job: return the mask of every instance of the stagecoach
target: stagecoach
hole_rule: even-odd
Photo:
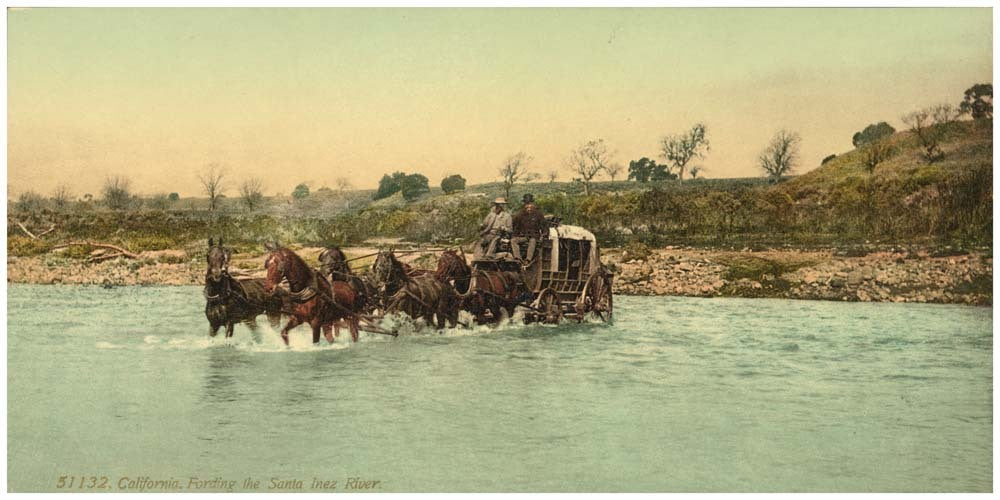
[[[525,309],[525,322],[559,323],[563,318],[581,321],[590,314],[606,322],[612,321],[613,307],[612,289],[613,275],[601,262],[599,249],[595,236],[589,231],[581,227],[560,224],[558,220],[549,218],[548,235],[537,242],[534,256],[527,264],[523,264],[512,256],[509,238],[503,238],[492,256],[474,258],[471,263],[474,270],[516,271],[521,273],[523,283],[529,292],[518,305]]]

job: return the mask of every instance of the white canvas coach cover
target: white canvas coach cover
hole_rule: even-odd
[[[549,227],[549,238],[553,241],[552,248],[551,271],[559,271],[558,267],[559,259],[559,248],[558,239],[582,240],[591,241],[589,259],[589,273],[596,272],[598,265],[596,237],[592,233],[582,227],[567,225],[560,225],[557,227]]]

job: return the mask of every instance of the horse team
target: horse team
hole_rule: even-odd
[[[463,254],[449,249],[442,253],[435,271],[415,269],[397,259],[392,250],[379,251],[369,272],[359,276],[352,271],[345,254],[337,247],[326,248],[319,256],[320,269],[313,269],[292,250],[269,243],[264,261],[267,278],[235,279],[228,272],[231,252],[220,240],[209,239],[204,293],[210,335],[215,336],[220,328],[226,326],[226,337],[232,337],[235,323],[244,323],[254,331],[257,315],[266,314],[272,326],[277,327],[283,314],[289,318],[280,335],[287,346],[289,330],[306,323],[311,327],[313,344],[319,343],[321,331],[328,343],[334,343],[341,327],[347,326],[355,342],[363,322],[367,330],[386,334],[374,322],[377,313],[384,315],[400,313],[438,328],[455,327],[459,322],[459,310],[469,311],[479,324],[499,322],[504,311],[511,316],[518,303],[529,295],[520,275],[514,272],[471,270]]]

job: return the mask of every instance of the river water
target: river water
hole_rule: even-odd
[[[617,297],[615,325],[598,324],[460,329],[440,334],[417,331],[397,338],[364,334],[360,343],[350,346],[346,330],[335,345],[312,348],[306,329],[293,330],[292,348],[282,347],[277,333],[264,325],[256,337],[239,325],[234,339],[208,338],[199,287],[90,287],[10,285],[8,289],[8,473],[10,491],[59,491],[59,477],[76,489],[105,485],[109,492],[142,487],[141,477],[180,489],[227,490],[266,491],[272,486],[313,491],[313,480],[329,481],[327,491],[351,491],[350,485],[382,491],[990,491],[992,487],[992,309],[941,305],[836,303],[779,300]]]

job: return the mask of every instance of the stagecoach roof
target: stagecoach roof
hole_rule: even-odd
[[[595,236],[590,232],[582,227],[567,225],[559,225],[558,227],[550,228],[549,231],[549,237],[552,239],[560,238],[565,239],[579,240],[596,241]]]

